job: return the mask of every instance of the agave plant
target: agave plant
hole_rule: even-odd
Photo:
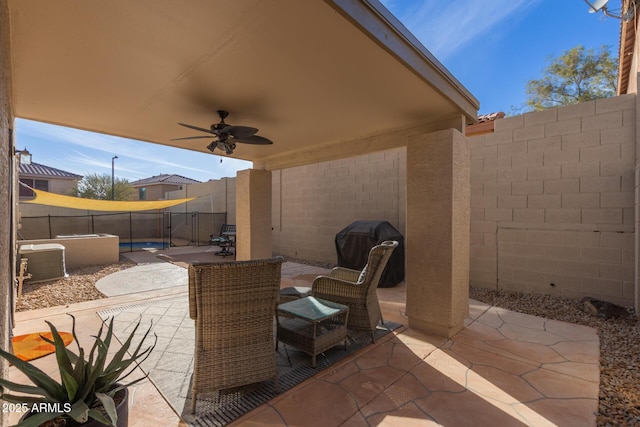
[[[151,329],[151,325],[135,349],[129,354],[133,338],[140,324],[140,320],[120,349],[107,361],[110,346],[114,337],[113,330],[113,318],[111,318],[104,337],[102,325],[87,357],[84,349],[80,346],[75,330],[75,317],[70,315],[73,319],[72,334],[77,345],[77,354],[66,348],[62,338],[53,324],[47,321],[52,334],[53,339],[42,338],[54,346],[60,377],[59,382],[30,363],[23,361],[12,354],[0,349],[0,356],[6,359],[29,378],[33,385],[26,385],[0,379],[0,383],[4,388],[0,394],[0,398],[30,408],[34,405],[46,405],[57,410],[35,413],[22,419],[18,425],[25,427],[38,426],[50,420],[61,418],[71,419],[80,424],[87,422],[90,418],[107,425],[116,426],[117,418],[114,396],[117,392],[146,378],[146,376],[126,383],[122,382],[147,358],[157,343],[157,335],[153,344],[143,348]],[[11,394],[5,391],[16,392],[21,394]]]

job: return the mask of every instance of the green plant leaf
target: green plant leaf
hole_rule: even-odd
[[[89,364],[93,364],[94,357],[94,353],[97,348],[97,342],[94,342],[94,345],[93,345],[89,355]],[[99,337],[102,335],[103,327],[102,323],[101,325],[97,335]]]
[[[111,381],[112,382],[118,381],[122,382],[126,378],[130,376],[149,356],[151,352],[155,347],[157,343],[157,335],[154,334],[155,338],[154,344],[150,346],[141,353],[123,362],[120,370],[112,372],[110,376],[115,376],[118,378]],[[130,370],[125,373],[128,368]],[[146,378],[146,376],[142,379]],[[107,381],[109,380],[107,377]],[[130,365],[135,364],[132,366]]]
[[[116,353],[109,364],[106,369],[108,371],[115,369],[116,365],[119,365],[130,346],[135,334],[137,330],[140,325],[140,320],[139,320],[127,339],[122,345],[120,349]],[[140,342],[142,343],[146,337],[148,331]],[[113,317],[110,322],[113,323]]]
[[[51,399],[41,397],[37,397],[21,395],[3,394],[2,399],[8,402],[19,403],[26,403],[30,404],[37,403],[50,403],[54,401]]]
[[[96,393],[96,397],[99,399],[103,406],[103,407],[111,420],[112,425],[115,426],[117,422],[117,417],[116,406],[114,401],[112,397],[107,394],[103,393]]]
[[[132,380],[132,381],[122,385],[124,386],[122,387],[129,387],[138,383],[148,378],[148,374],[145,374],[144,376],[135,380]],[[119,381],[120,381],[125,377],[120,377]]]
[[[140,341],[131,358],[123,359],[126,353],[129,348],[137,330],[140,325],[140,320],[130,334],[127,339],[105,370],[99,381],[105,390],[109,388],[111,384],[122,380],[132,374],[142,361],[146,360],[152,350],[154,349],[157,342],[157,335],[154,334],[155,338],[154,343],[141,352],[141,349],[149,335],[153,325],[150,325]]]
[[[9,390],[17,392],[22,393],[33,395],[40,395],[44,397],[50,397],[45,389],[40,387],[12,382],[4,379],[0,378],[0,386],[3,386]],[[0,391],[0,397],[4,395],[1,389]]]
[[[65,347],[65,351],[67,355],[67,356],[71,362],[73,364],[77,361],[79,356],[67,347]],[[40,335],[41,340],[42,339],[46,342],[52,345],[55,345],[54,341],[47,338],[47,337]]]
[[[87,379],[87,383],[92,385],[92,392],[99,391],[105,391],[105,384],[99,380],[104,373],[104,366],[106,362],[107,354],[108,350],[100,338],[96,336],[96,345],[98,349],[98,353],[95,362],[91,365],[88,366]]]
[[[63,386],[54,380],[41,370],[29,363],[24,361],[10,353],[0,349],[0,356],[10,362],[17,369],[24,374],[37,386],[45,389],[52,400],[58,401],[62,401],[66,398],[66,393]]]
[[[55,326],[49,321],[45,321],[48,325],[51,331],[53,338],[55,349],[55,353],[59,369],[62,373],[63,370],[70,374],[73,370],[73,368],[65,350],[66,346],[63,340]],[[76,328],[74,324],[73,329]]]
[[[113,327],[114,319],[113,315],[110,319],[107,331],[105,335],[104,342],[106,347],[109,348],[111,343],[111,340],[113,336]]]
[[[110,365],[114,370],[106,374],[105,381],[111,381],[109,382],[121,381],[133,373],[138,366],[148,358],[157,343],[158,336],[154,333],[154,342],[142,351],[141,350],[149,335],[154,324],[151,324],[147,330],[130,358],[122,360],[115,366],[113,366],[115,358],[112,361]],[[130,345],[131,340],[137,329],[141,322],[139,322],[129,336],[122,349],[127,349]],[[125,373],[130,367],[131,369],[126,373]]]
[[[84,359],[84,352],[81,348],[80,354],[76,361],[73,373],[73,377],[79,385],[85,382],[86,363]]]
[[[72,404],[71,411],[67,415],[72,418],[79,423],[85,423],[88,419],[89,407],[84,401],[80,400]]]
[[[64,370],[60,370],[62,381],[66,389],[69,401],[72,402],[75,400],[78,389],[78,383],[71,373]]]

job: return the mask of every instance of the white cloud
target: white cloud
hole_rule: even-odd
[[[468,42],[484,35],[490,31],[499,31],[498,25],[508,19],[517,17],[525,13],[526,10],[543,0],[502,0],[484,1],[478,0],[456,1],[427,0],[408,3],[391,0],[383,2],[421,42],[430,51],[439,59],[443,60],[452,55]]]

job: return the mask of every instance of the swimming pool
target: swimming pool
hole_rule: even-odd
[[[120,249],[132,249],[137,250],[144,249],[164,249],[169,247],[169,243],[161,241],[149,241],[147,242],[120,242],[119,245]]]

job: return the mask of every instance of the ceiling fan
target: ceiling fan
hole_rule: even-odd
[[[251,127],[228,125],[224,120],[229,113],[223,110],[218,110],[217,112],[221,119],[219,123],[213,124],[208,129],[182,123],[178,123],[179,125],[210,134],[210,135],[195,136],[171,139],[172,141],[181,140],[211,138],[215,138],[207,147],[212,153],[217,148],[223,151],[228,155],[231,155],[236,147],[236,143],[243,143],[261,145],[266,145],[273,144],[272,140],[256,135],[259,129]]]

